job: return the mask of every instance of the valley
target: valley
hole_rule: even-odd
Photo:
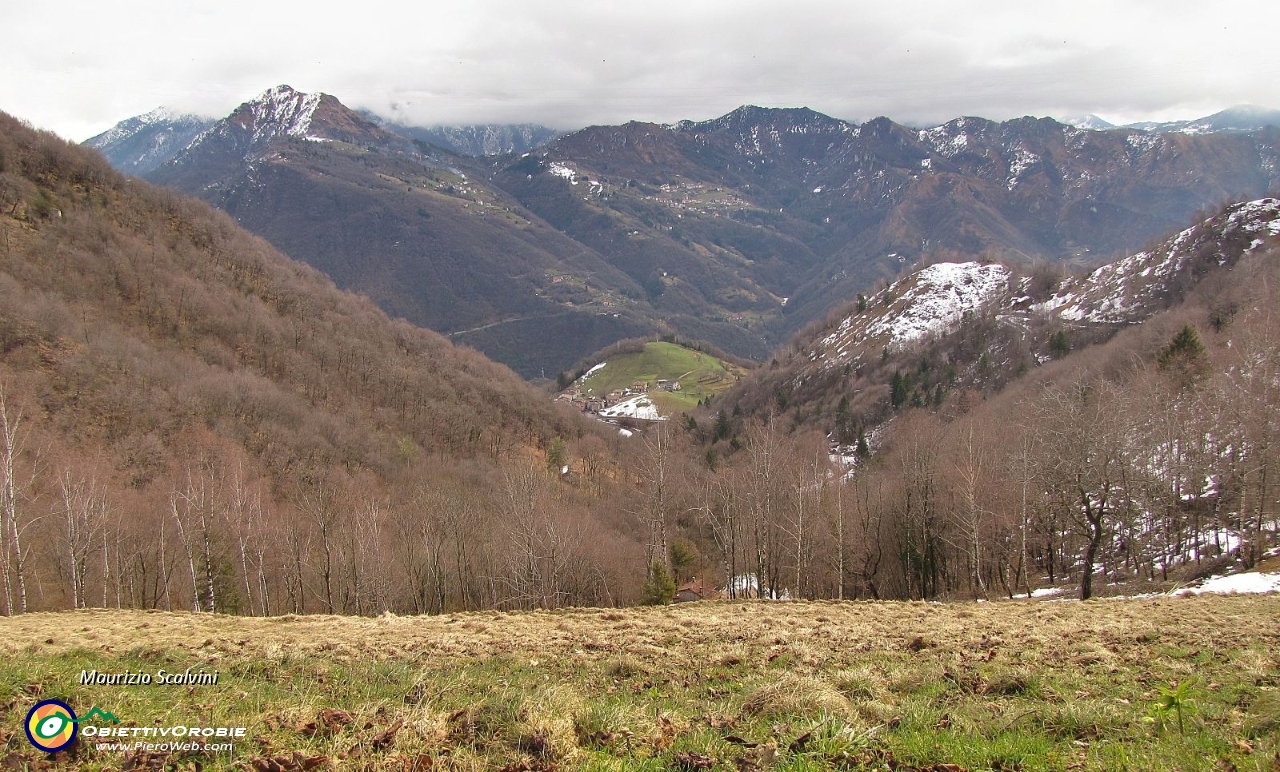
[[[452,340],[396,319],[281,254],[205,205],[118,175],[95,156],[11,121],[0,149],[6,250],[1,425],[9,441],[2,459],[15,491],[4,504],[4,608],[8,613],[95,605],[249,613],[438,613],[669,602],[680,586],[710,582],[776,598],[987,599],[1044,591],[1088,598],[1119,581],[1159,589],[1257,565],[1277,539],[1269,473],[1275,460],[1273,289],[1278,209],[1273,198],[1233,204],[1088,274],[1069,275],[1057,264],[955,259],[910,269],[809,326],[760,365],[667,333],[597,347],[555,375],[564,405],[459,342],[486,334],[533,355],[512,326],[583,346],[583,318],[635,322],[691,289],[682,272],[654,272],[645,299],[613,294],[569,269],[548,240],[547,264],[529,267],[538,307],[513,306],[500,319],[464,327]],[[281,89],[208,136],[224,151],[205,167],[229,170],[228,201],[257,184],[240,176],[243,153],[266,152],[253,173],[319,179],[343,169],[343,189],[375,184],[427,211],[428,224],[450,216],[493,225],[517,195],[462,170],[450,171],[331,100]],[[525,182],[557,191],[607,183],[594,172],[566,171],[530,154]],[[569,239],[512,208],[532,239]],[[391,250],[413,234],[385,219],[377,237]],[[479,286],[476,274],[448,272],[462,293]],[[674,133],[711,131],[685,125],[650,138],[668,148]],[[605,272],[608,262],[587,251],[576,258]],[[661,195],[707,193],[684,182]],[[21,538],[45,519],[61,528]],[[308,212],[313,199],[290,197],[289,205]],[[627,425],[622,432],[583,413]],[[287,545],[269,554],[264,539]]]
[[[1276,187],[1277,128],[1201,131],[1085,130],[1044,118],[998,122],[968,117],[917,130],[883,117],[855,124],[805,109],[740,108],[712,121],[595,126],[554,138],[527,128],[491,134],[546,142],[503,155],[458,155],[444,138],[367,118],[328,95],[309,95],[281,85],[249,101],[143,176],[208,200],[287,254],[321,269],[344,288],[366,294],[390,314],[442,332],[536,380],[560,372],[591,352],[628,337],[677,334],[759,362],[808,324],[915,265],[978,256],[1025,266],[1044,260],[1079,267],[1133,251],[1206,209],[1230,200],[1264,195]],[[106,151],[161,130],[151,121],[120,126]],[[1224,117],[1204,126],[1248,126]]]
[[[0,111],[0,771],[325,772],[664,772],[1276,772],[1280,765],[1280,198],[1280,91],[1264,3],[1181,3],[1149,14],[1115,4],[925,3],[910,9],[841,3],[562,3],[152,5],[6,8]]]

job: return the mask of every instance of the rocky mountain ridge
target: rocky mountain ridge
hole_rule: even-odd
[[[178,113],[162,107],[145,114],[124,120],[107,131],[88,139],[83,143],[102,152],[114,168],[124,173],[139,176],[147,174],[179,153],[214,123],[214,119],[191,114]]]

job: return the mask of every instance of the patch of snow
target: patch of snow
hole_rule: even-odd
[[[1139,152],[1151,150],[1159,144],[1161,140],[1158,136],[1142,132],[1135,132],[1127,135],[1125,139],[1130,148]]]
[[[755,574],[735,575],[722,591],[727,595],[732,594],[737,597],[760,597],[777,600],[791,600],[791,593],[784,588],[780,590],[767,588],[761,591],[760,584]]]
[[[1055,314],[1063,320],[1103,323],[1124,323],[1134,319],[1166,290],[1167,282],[1161,281],[1181,271],[1196,249],[1203,244],[1204,225],[1214,220],[1207,220],[1202,224],[1185,229],[1153,250],[1140,252],[1100,267],[1085,277],[1067,281],[1050,300],[1033,306],[1033,311]],[[1280,199],[1268,198],[1241,204],[1232,208],[1223,222],[1212,225],[1209,230],[1228,235],[1237,230],[1260,236],[1280,235]],[[1246,251],[1266,242],[1264,238],[1254,238]],[[1219,255],[1219,263],[1226,262],[1227,255]]]
[[[1006,188],[1013,190],[1020,180],[1021,175],[1028,169],[1040,161],[1039,156],[1020,146],[1013,150],[1013,157],[1010,162]]]
[[[620,428],[619,433],[622,437],[627,438],[632,437],[634,433],[632,431],[625,428]]]
[[[833,367],[849,359],[847,351],[874,340],[881,345],[902,345],[931,334],[941,333],[953,329],[965,313],[976,310],[1009,288],[1010,272],[1001,264],[961,263],[940,263],[929,266],[897,282],[868,300],[867,311],[855,313],[843,319],[834,331],[816,344],[809,358],[825,360],[824,367]]]
[[[1056,596],[1061,594],[1065,589],[1058,587],[1046,587],[1044,588],[1039,588],[1032,591],[1031,596],[1033,598],[1039,598]]]
[[[884,316],[867,328],[866,338],[888,336],[892,342],[899,343],[910,341],[951,328],[960,319],[964,312],[974,310],[991,297],[1008,287],[1009,270],[998,264],[983,265],[976,262],[960,263],[939,263],[926,267],[914,275],[915,283],[895,301],[894,306],[902,305],[898,314]]]
[[[275,137],[281,134],[299,137],[307,136],[315,112],[322,98],[322,94],[306,94],[285,86],[278,86],[267,90],[249,103],[249,107],[254,120],[254,142]]]
[[[600,411],[601,416],[612,418],[619,418],[623,417],[657,421],[665,419],[658,411],[651,399],[646,395],[640,395],[619,403]]]
[[[969,137],[963,130],[965,124],[962,118],[958,120],[932,129],[920,131],[918,135],[919,141],[930,146],[936,153],[949,159],[962,152],[968,147]],[[957,134],[952,134],[952,130],[958,130]]]
[[[1215,594],[1261,594],[1280,592],[1280,573],[1247,572],[1225,576],[1212,577],[1197,587],[1178,590],[1175,594],[1179,595],[1208,593]]]
[[[607,362],[602,362],[587,370],[583,375],[580,380],[585,379],[589,377],[596,372],[602,369],[606,366]]]
[[[576,178],[577,174],[574,170],[563,164],[558,162],[551,162],[549,165],[549,171],[554,175],[562,178],[566,180],[572,185],[578,185]]]

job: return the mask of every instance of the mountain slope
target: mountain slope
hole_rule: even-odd
[[[654,331],[659,326],[632,302],[644,292],[624,274],[523,211],[511,198],[458,165],[459,160],[386,131],[326,95],[306,95],[281,86],[240,107],[149,178],[205,198],[287,253],[322,270],[343,287],[364,293],[392,314],[451,335],[500,358],[528,377],[569,366],[582,356],[620,338]],[[564,334],[567,329],[581,330],[577,337]],[[502,336],[485,337],[491,329]]]
[[[586,508],[608,482],[579,487],[539,474],[553,445],[591,438],[598,468],[607,468],[613,454],[597,424],[558,406],[507,369],[430,331],[390,319],[368,300],[340,291],[318,271],[290,260],[207,205],[118,175],[97,155],[0,115],[0,419],[22,439],[13,482],[20,486],[16,509],[0,507],[2,609],[24,609],[78,605],[112,596],[123,605],[264,613],[313,610],[371,613],[485,606],[600,602],[603,585],[572,568],[575,584],[539,587],[539,599],[485,584],[512,566],[506,517],[565,531],[556,538],[618,544],[628,539],[614,527],[597,534],[600,523]],[[428,544],[467,551],[447,578],[416,549],[393,551],[394,544]],[[83,580],[72,584],[55,569],[83,557]],[[522,484],[519,513],[503,505],[499,491]],[[594,571],[593,547],[574,547],[575,566]],[[441,512],[464,513],[466,519],[441,520]],[[31,540],[21,550],[11,528]],[[57,528],[30,528],[45,518]]]
[[[569,235],[591,245],[637,279],[654,271],[677,275],[676,290],[720,301],[727,312],[763,323],[767,336],[779,337],[915,260],[990,253],[1016,261],[1081,259],[1132,249],[1192,216],[1199,208],[1245,194],[1261,195],[1277,187],[1277,130],[1233,135],[1153,135],[1131,130],[1086,131],[1045,119],[1022,119],[1000,123],[965,117],[929,130],[911,130],[882,117],[858,126],[807,111],[745,107],[714,121],[663,126],[644,124],[590,128],[562,138],[518,163],[495,167],[495,179],[529,208]]]
[[[300,392],[314,411],[357,409],[371,417],[391,408],[397,416],[377,419],[388,430],[422,432],[413,439],[424,448],[448,450],[456,439],[488,433],[511,433],[522,441],[536,440],[537,434],[574,432],[544,398],[504,368],[451,345],[437,334],[391,321],[367,301],[336,290],[327,278],[287,259],[204,205],[148,188],[128,186],[111,171],[93,166],[93,160],[68,150],[46,171],[35,165],[29,148],[49,140],[29,137],[7,116],[4,134],[23,176],[9,176],[6,229],[16,259],[19,244],[27,262],[10,259],[6,267],[14,288],[30,296],[66,297],[64,312],[87,321],[96,334],[138,341],[126,345],[193,358],[192,366],[269,379],[277,387]],[[21,317],[10,317],[10,348],[45,344],[72,354],[81,348],[27,328]],[[65,251],[63,272],[50,271],[50,260]],[[50,331],[73,332],[61,323],[44,325]],[[370,456],[359,462],[376,468],[383,463]],[[431,412],[458,410],[456,419]]]
[[[143,176],[174,157],[214,123],[214,119],[188,114],[177,114],[163,107],[143,115],[127,119],[105,132],[89,139],[82,143],[100,151],[116,169],[130,175]]]
[[[1221,132],[1246,132],[1258,130],[1268,127],[1280,127],[1280,111],[1251,105],[1237,105],[1219,112],[1197,119],[1167,122],[1150,122],[1131,124],[1131,128],[1161,133],[1174,132],[1190,134],[1199,134]]]
[[[1033,271],[993,262],[938,263],[918,269],[796,337],[770,368],[757,370],[724,399],[752,413],[766,412],[785,402],[800,423],[815,422],[845,441],[909,405],[940,404],[952,391],[996,391],[1034,367],[1109,338],[1124,327],[1140,324],[1183,301],[1200,283],[1211,277],[1226,277],[1236,263],[1280,237],[1280,199],[1268,198],[1228,206],[1216,215],[1161,240],[1145,250],[1079,275],[1062,278],[1045,268]],[[1210,310],[1216,324],[1225,323],[1232,311],[1227,307]]]
[[[381,124],[395,133],[440,147],[461,155],[476,157],[523,153],[533,150],[558,136],[561,132],[536,124],[487,124],[454,126],[440,125],[426,127],[409,125],[392,121],[386,121]]]

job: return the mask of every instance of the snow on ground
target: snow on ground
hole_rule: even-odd
[[[1063,592],[1065,588],[1059,587],[1044,587],[1033,590],[1031,594],[1031,598],[1040,598],[1057,596]]]
[[[1215,594],[1262,594],[1280,591],[1280,573],[1246,572],[1232,575],[1211,577],[1198,586],[1180,589],[1174,593],[1178,595],[1210,593]]]
[[[644,420],[666,420],[658,412],[656,407],[647,395],[640,395],[601,410],[599,414],[604,417],[615,418],[626,417]]]
[[[1013,190],[1019,182],[1022,175],[1025,171],[1040,161],[1040,157],[1020,145],[1010,150],[1012,157],[1009,165],[1008,176],[1006,184],[1009,190]]]
[[[596,372],[600,370],[606,366],[607,362],[603,362],[594,366],[588,370],[581,376],[580,380],[586,379]]]
[[[967,311],[974,311],[994,297],[1008,289],[1010,273],[1002,264],[960,263],[939,263],[929,266],[897,282],[868,300],[867,307],[877,311],[858,312],[844,319],[835,331],[817,343],[809,358],[826,360],[824,366],[830,367],[846,359],[848,351],[872,340],[888,345],[901,345],[929,335],[951,330]]]
[[[998,264],[983,265],[975,262],[961,263],[938,263],[924,268],[915,275],[915,286],[907,290],[895,304],[903,303],[902,312],[896,315],[885,315],[867,328],[866,337],[871,338],[887,335],[895,344],[918,339],[928,334],[950,329],[967,310],[974,310],[988,299],[1008,286],[1009,270]]]
[[[1053,297],[1032,307],[1035,312],[1052,313],[1063,320],[1105,323],[1124,323],[1139,314],[1166,291],[1165,279],[1182,269],[1203,240],[1200,225],[1182,231],[1156,249],[1137,253],[1100,267],[1086,277],[1066,281]],[[1226,236],[1238,229],[1255,236],[1248,251],[1264,243],[1266,237],[1280,235],[1280,199],[1266,198],[1240,204],[1233,208],[1220,229]],[[1228,258],[1219,254],[1220,262]]]
[[[307,135],[314,114],[321,100],[322,94],[307,94],[295,91],[285,86],[277,86],[262,93],[249,104],[254,118],[254,141],[273,138],[276,128],[283,128],[284,133],[291,136],[303,137]]]
[[[559,162],[551,162],[549,165],[549,171],[554,175],[563,178],[573,185],[577,185],[576,174],[574,170]]]

